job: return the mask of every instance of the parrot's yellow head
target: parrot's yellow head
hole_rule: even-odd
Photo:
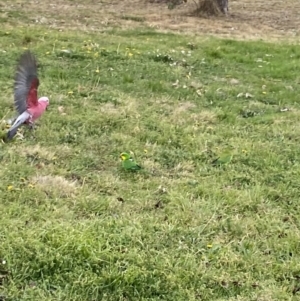
[[[130,155],[128,153],[124,152],[123,151],[120,155],[121,160],[124,161],[130,159]]]

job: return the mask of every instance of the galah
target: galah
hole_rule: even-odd
[[[14,89],[14,103],[18,114],[19,114],[15,121],[12,125],[8,131],[7,136],[8,139],[12,139],[16,134],[18,129],[21,125],[26,124],[33,128],[35,121],[44,113],[46,109],[49,104],[49,97],[42,97],[38,99],[37,90],[38,90],[39,82],[37,71],[37,62],[35,56],[27,49],[20,57],[17,68],[15,76]]]

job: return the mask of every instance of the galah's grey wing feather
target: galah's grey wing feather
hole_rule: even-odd
[[[37,69],[37,63],[35,58],[33,54],[28,50],[21,55],[19,60],[15,76],[14,89],[14,100],[16,109],[20,115],[27,109],[27,100],[28,96],[33,80],[38,78]]]

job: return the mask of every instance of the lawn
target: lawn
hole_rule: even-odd
[[[299,193],[300,160],[299,143],[300,50],[298,45],[284,42],[239,41],[208,36],[195,36],[156,31],[146,26],[122,29],[117,27],[97,32],[90,30],[60,30],[39,23],[33,27],[20,25],[13,27],[4,20],[0,33],[0,81],[1,85],[0,118],[3,129],[6,120],[14,116],[13,97],[13,80],[17,58],[27,47],[35,53],[39,61],[40,95],[50,97],[50,105],[34,132],[23,127],[14,141],[0,144],[0,212],[0,300],[78,301],[119,300],[232,300],[245,301],[300,300],[300,228]],[[119,155],[123,151],[131,152],[143,169],[137,172],[122,171]],[[233,159],[228,165],[216,166],[211,163],[228,148],[232,148]]]

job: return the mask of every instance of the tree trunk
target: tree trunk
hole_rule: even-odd
[[[216,0],[217,3],[222,13],[227,14],[228,10],[228,0]]]

